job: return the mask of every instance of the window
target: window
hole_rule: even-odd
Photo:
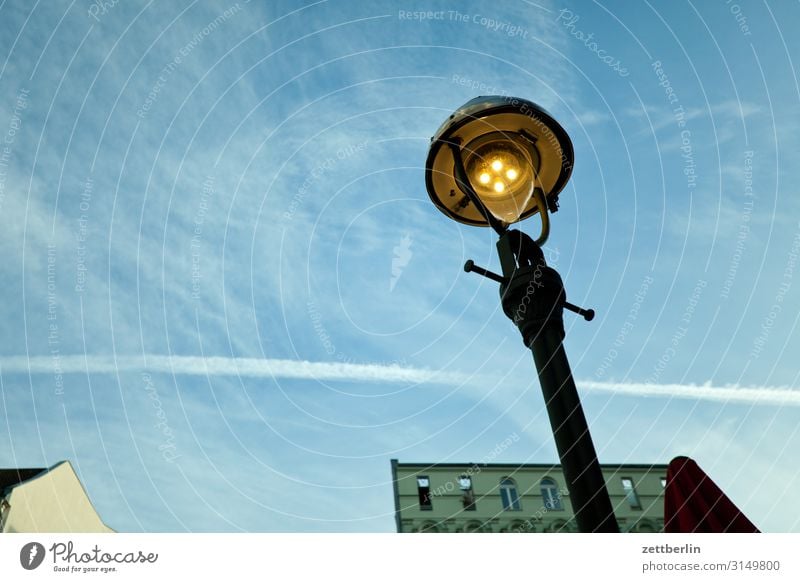
[[[560,493],[556,483],[552,478],[546,477],[541,480],[541,494],[543,499],[544,507],[550,510],[562,510],[563,508]]]
[[[667,481],[666,477],[661,477],[661,480],[660,478],[662,489],[665,488],[666,488]]]
[[[630,507],[633,509],[641,509],[641,503],[637,494],[634,487],[633,481],[631,478],[623,477],[621,480],[623,489]]]
[[[462,496],[463,505],[465,510],[476,510],[474,494],[471,477],[467,475],[461,475],[458,480],[460,489],[462,492],[463,498]]]
[[[473,520],[469,522],[464,526],[463,531],[466,533],[480,533],[483,528],[481,522]]]
[[[425,510],[432,510],[432,502],[430,492],[430,481],[428,476],[418,476],[417,479],[418,494],[420,509]]]
[[[500,481],[500,493],[503,509],[507,511],[521,511],[521,506],[515,481],[508,477],[503,477]]]

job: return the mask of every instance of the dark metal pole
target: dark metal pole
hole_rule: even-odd
[[[537,335],[531,346],[556,445],[561,462],[577,524],[580,532],[619,532],[606,486],[573,378],[561,338],[552,325]]]
[[[581,532],[619,532],[609,496],[563,345],[564,331],[562,316],[566,297],[561,278],[555,270],[547,266],[541,249],[528,236],[516,231],[510,231],[497,242],[504,276],[500,289],[504,312],[519,328],[526,345],[532,350],[549,418],[578,527]]]

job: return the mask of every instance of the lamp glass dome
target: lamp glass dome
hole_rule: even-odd
[[[457,144],[470,185],[488,212],[505,224],[510,224],[526,218],[540,211],[536,198],[545,199],[552,204],[571,176],[574,157],[572,144],[566,132],[543,108],[528,100],[504,96],[485,96],[471,100],[450,115],[433,136],[426,164],[426,187],[433,202],[443,213],[457,221],[476,226],[488,226],[488,220],[469,198],[455,179],[455,152],[450,144]],[[533,195],[538,188],[543,196]]]
[[[475,139],[462,149],[462,155],[467,175],[474,190],[488,210],[497,218],[508,224],[517,222],[528,207],[537,183],[539,159],[533,145],[518,134],[510,134],[502,132],[492,132]]]

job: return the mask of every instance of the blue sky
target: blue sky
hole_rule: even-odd
[[[554,462],[557,458],[530,354],[500,308],[495,283],[461,271],[466,258],[498,271],[492,232],[456,224],[434,209],[425,192],[423,167],[430,137],[448,113],[478,94],[510,94],[545,106],[572,136],[577,159],[545,250],[574,303],[598,310],[591,324],[566,313],[566,345],[602,462],[667,463],[674,455],[692,455],[763,531],[800,531],[794,491],[800,486],[797,353],[800,348],[800,201],[794,196],[800,129],[800,42],[787,23],[798,21],[800,8],[793,3],[463,2],[200,2],[38,3],[0,2],[0,317],[0,466],[43,466],[70,459],[105,521],[119,531],[394,531],[389,460],[469,462],[483,458],[512,434],[519,437],[495,462]]]

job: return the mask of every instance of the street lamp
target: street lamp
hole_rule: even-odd
[[[558,210],[558,196],[571,175],[574,158],[571,140],[563,128],[542,108],[530,101],[512,97],[491,96],[474,98],[450,115],[433,137],[426,164],[426,188],[434,204],[450,218],[469,225],[492,227],[499,236],[497,247],[503,274],[498,275],[467,261],[465,271],[473,271],[500,283],[500,294],[504,312],[519,328],[526,346],[532,350],[551,425],[579,530],[583,532],[619,532],[618,527],[563,345],[564,331],[562,315],[565,307],[591,321],[595,311],[582,309],[567,302],[562,280],[555,270],[547,266],[541,248],[550,233],[549,213]],[[541,216],[541,233],[536,241],[518,230],[509,230],[509,226],[537,213]]]

